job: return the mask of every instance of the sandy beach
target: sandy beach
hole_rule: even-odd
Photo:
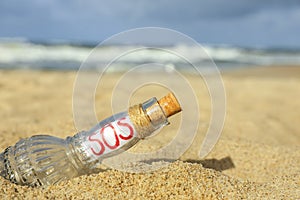
[[[231,72],[224,72],[222,76],[224,81],[227,99],[226,119],[221,138],[211,153],[204,159],[199,159],[198,155],[203,133],[208,129],[210,116],[209,99],[204,84],[197,86],[196,92],[201,110],[200,122],[197,136],[189,150],[180,159],[161,169],[150,173],[130,173],[113,170],[108,170],[98,174],[86,175],[45,188],[32,188],[13,184],[1,177],[0,182],[1,187],[0,199],[7,199],[177,199],[300,199],[300,128],[298,124],[300,120],[300,66],[275,66],[240,70]],[[73,84],[76,76],[76,71],[0,70],[0,150],[3,151],[7,146],[15,144],[19,139],[38,134],[48,134],[63,138],[73,135],[77,132],[73,122],[72,103]],[[180,116],[170,119],[171,124],[161,133],[156,136],[137,144],[131,151],[144,151],[161,147],[170,140],[178,127]],[[97,114],[99,120],[103,119],[111,114],[109,98],[111,94],[110,88],[105,88],[96,94]],[[162,96],[165,91],[152,88],[146,88],[137,94],[136,100],[147,100],[140,97]],[[119,76],[110,74],[105,77],[113,84]],[[188,79],[192,85],[196,85],[199,78],[189,75]]]

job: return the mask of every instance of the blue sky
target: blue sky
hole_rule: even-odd
[[[22,37],[34,40],[66,40],[77,41],[98,42],[103,40],[114,34],[133,28],[149,26],[155,26],[169,28],[182,32],[202,43],[217,44],[223,44],[258,47],[262,46],[273,47],[293,47],[300,48],[300,0],[178,0],[168,1],[164,0],[158,1],[142,0],[127,0],[127,1],[115,0],[105,1],[93,0],[0,0],[0,37]]]

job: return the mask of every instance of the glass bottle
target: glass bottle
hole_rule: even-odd
[[[101,163],[104,158],[110,157],[125,151],[134,145],[140,140],[150,135],[156,130],[168,124],[167,118],[181,111],[180,106],[175,96],[170,93],[158,101],[155,97],[141,104],[130,107],[127,111],[116,114],[104,120],[88,131],[80,132],[73,136],[63,139],[48,135],[36,135],[26,139],[22,139],[13,146],[8,147],[0,155],[0,175],[14,183],[22,185],[37,186],[43,186],[55,184],[61,181],[70,179],[81,175],[93,173]]]

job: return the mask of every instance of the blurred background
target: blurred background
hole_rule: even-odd
[[[263,1],[255,0],[217,0],[161,1],[154,3],[144,0],[132,0],[125,2],[116,0],[108,1],[88,0],[90,1],[74,0],[61,1],[57,0],[46,0],[42,1],[32,0],[19,1],[15,0],[1,0],[0,5],[0,68],[9,69],[13,68],[46,69],[78,69],[80,65],[88,56],[91,50],[102,41],[117,33],[130,29],[149,26],[169,28],[179,31],[191,37],[204,46],[207,52],[221,69],[227,69],[252,66],[281,65],[296,65],[300,63],[300,2],[296,0],[288,0],[284,1],[276,0]],[[160,56],[160,62],[164,64],[172,64],[184,71],[184,66],[162,55],[150,55],[154,52],[149,52],[136,58],[126,59],[127,64],[131,62],[141,64],[148,62],[154,57]],[[166,46],[171,49],[194,52],[192,48],[185,44],[163,41],[158,46]],[[96,62],[101,63],[105,58],[104,53],[116,52],[120,50],[122,44],[113,44],[108,48],[102,48],[98,49],[101,58]],[[209,68],[207,60],[197,57],[195,62],[201,66]]]

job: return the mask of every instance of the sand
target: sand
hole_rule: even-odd
[[[226,120],[222,135],[218,143],[210,154],[204,159],[198,159],[199,147],[201,143],[202,135],[207,129],[210,115],[209,100],[204,86],[199,86],[196,91],[201,110],[200,123],[197,136],[188,151],[176,161],[156,171],[149,173],[131,173],[114,170],[107,170],[97,174],[86,175],[45,188],[32,188],[13,184],[0,177],[1,192],[0,199],[173,199],[300,199],[300,125],[300,67],[281,66],[269,68],[257,68],[224,73],[223,77],[226,89],[227,101],[227,111]],[[76,73],[68,71],[63,72],[49,71],[3,70],[0,73],[0,87],[1,91],[0,100],[0,149],[4,150],[7,146],[15,144],[20,138],[29,137],[36,134],[48,134],[64,138],[77,132],[73,122],[72,105],[72,91]],[[171,125],[165,128],[163,132],[147,140],[140,142],[131,151],[146,151],[158,148],[168,142],[177,128],[180,117],[170,119]],[[112,89],[108,87],[96,94],[98,119],[102,119],[111,114],[108,98]],[[136,95],[136,101],[143,100],[147,97],[156,96],[161,97],[165,91],[151,87],[139,91]],[[118,75],[107,75],[107,82],[113,84],[118,79]],[[198,78],[193,76],[187,76],[192,85],[197,84]]]

